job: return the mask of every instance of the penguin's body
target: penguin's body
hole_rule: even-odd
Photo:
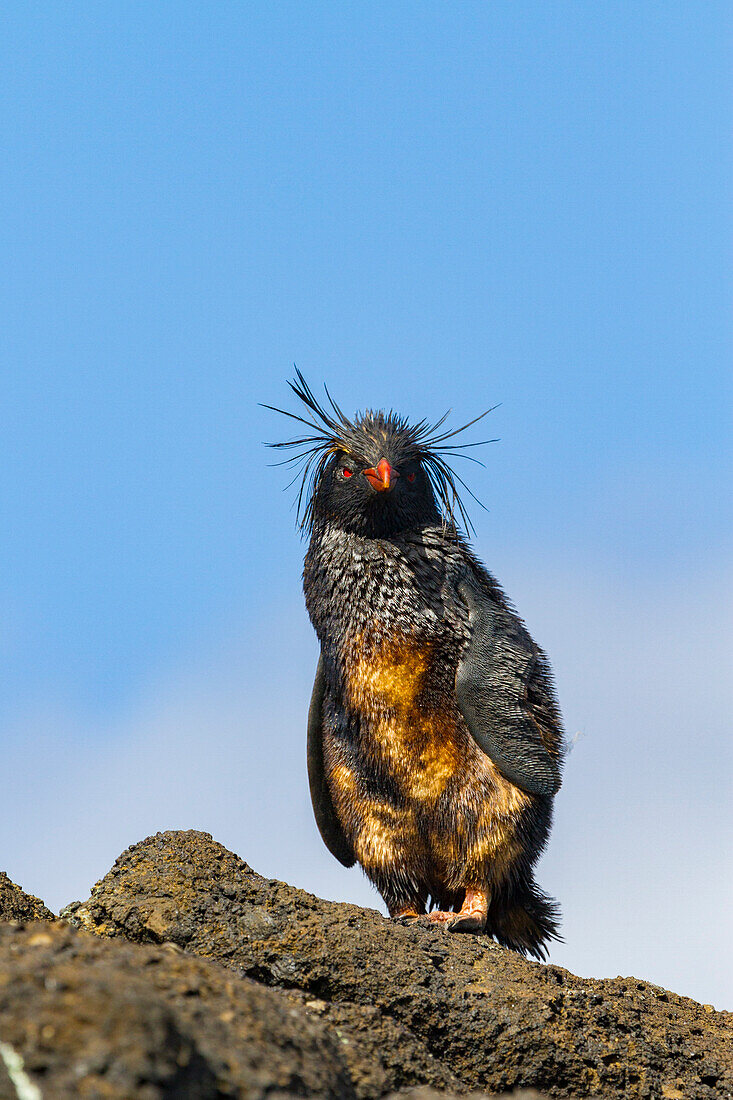
[[[350,422],[337,410],[340,421],[328,420],[330,432],[310,503],[311,540],[305,560],[304,585],[307,608],[322,647],[308,722],[308,765],[314,811],[324,842],[347,867],[358,861],[384,898],[392,917],[415,920],[432,904],[439,908],[429,916],[456,931],[487,931],[508,946],[543,957],[545,940],[557,936],[556,907],[535,885],[531,871],[548,838],[554,794],[559,786],[563,739],[547,662],[497,585],[450,523],[441,520],[427,468],[436,448],[414,439],[415,430],[393,416],[369,414]],[[300,377],[296,392],[321,419],[326,415]]]

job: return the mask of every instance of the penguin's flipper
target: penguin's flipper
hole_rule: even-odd
[[[471,578],[460,582],[458,590],[469,611],[470,640],[457,669],[455,687],[458,706],[476,743],[509,781],[528,793],[546,796],[554,796],[560,785],[560,771],[558,763],[546,748],[529,702],[529,692],[536,682],[537,665],[543,660],[542,654],[514,615],[497,605]]]
[[[312,804],[317,826],[325,844],[334,857],[346,867],[351,867],[355,862],[355,856],[338,820],[324,772],[323,751],[323,704],[325,692],[325,679],[322,656],[319,658],[309,710],[307,745],[307,767]]]

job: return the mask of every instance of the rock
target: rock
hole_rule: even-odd
[[[259,875],[203,832],[166,832],[128,848],[84,904],[76,903],[63,912],[74,924],[100,935],[146,945],[172,941],[190,954],[217,961],[262,984],[287,990],[293,1003],[338,1036],[356,1090],[363,1098],[418,1085],[499,1093],[532,1087],[552,1097],[658,1097],[680,1093],[703,1100],[733,1095],[732,1014],[706,1011],[701,1005],[634,978],[583,980],[560,968],[528,961],[483,937],[453,936],[423,921],[404,929],[368,909],[328,902]]]
[[[54,919],[54,915],[39,898],[26,893],[10,879],[5,872],[0,871],[0,921],[20,921],[24,922],[38,920]]]
[[[442,1092],[429,1087],[420,1087],[412,1089],[404,1090],[389,1096],[384,1100],[548,1100],[547,1094],[541,1094],[533,1089],[521,1089],[510,1094],[504,1093],[500,1095],[474,1092],[466,1093]]]
[[[461,1089],[461,1081],[451,1070],[432,1055],[424,1042],[410,1030],[382,1012],[375,1006],[314,1001],[310,995],[289,991],[289,996],[311,1012],[315,1012],[340,1040],[342,1056],[348,1067],[357,1097],[361,1100],[379,1097],[392,1090],[427,1082],[440,1088]]]
[[[0,1052],[13,1051],[31,1083],[41,1087],[44,1100],[103,1098],[107,1100],[218,1100],[222,1097],[323,1096],[347,1100],[355,1095],[337,1038],[325,1024],[277,991],[264,987],[213,962],[196,958],[171,947],[139,947],[122,942],[108,942],[56,922],[25,927],[9,924],[0,927]],[[4,1090],[0,1075],[0,1097],[17,1095]]]

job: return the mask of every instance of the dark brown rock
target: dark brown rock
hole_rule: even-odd
[[[429,1087],[418,1087],[401,1091],[384,1099],[387,1100],[548,1100],[546,1094],[541,1094],[533,1089],[523,1089],[510,1093],[504,1093],[500,1095],[474,1092],[460,1094],[452,1092],[442,1092]]]
[[[140,947],[122,942],[108,942],[56,922],[25,927],[9,924],[0,927],[0,1039],[22,1059],[24,1073],[41,1089],[44,1100],[206,1100],[225,1097],[321,1096],[346,1099],[355,1096],[337,1039],[325,1024],[275,990],[265,988],[215,963],[187,955],[174,946]]]
[[[668,1097],[723,1098],[733,1094],[733,1074],[731,1013],[718,1013],[635,978],[593,981],[579,978],[558,967],[529,962],[482,937],[453,936],[423,922],[403,929],[370,910],[330,903],[256,874],[248,866],[202,832],[159,833],[124,852],[84,905],[76,903],[66,911],[73,922],[99,935],[147,943],[172,941],[190,953],[219,961],[266,985],[290,989],[294,998],[326,1005],[315,1012],[354,1048],[349,1064],[362,1096],[377,1095],[417,1083],[478,1089],[497,1093],[533,1087],[553,1097]],[[417,1080],[410,1062],[420,1058]]]
[[[288,995],[322,1020],[341,1041],[341,1054],[348,1067],[359,1100],[381,1097],[385,1092],[427,1082],[440,1088],[461,1089],[461,1081],[451,1070],[432,1055],[423,1041],[406,1027],[372,1006],[314,1000],[307,994],[290,990]]]
[[[28,894],[15,884],[11,880],[5,872],[0,871],[0,921],[13,921],[54,920],[54,915],[39,898]]]

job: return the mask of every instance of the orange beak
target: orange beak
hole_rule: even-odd
[[[392,484],[399,474],[389,463],[385,458],[381,458],[376,468],[365,469],[363,472],[374,489],[380,492],[389,490]]]

